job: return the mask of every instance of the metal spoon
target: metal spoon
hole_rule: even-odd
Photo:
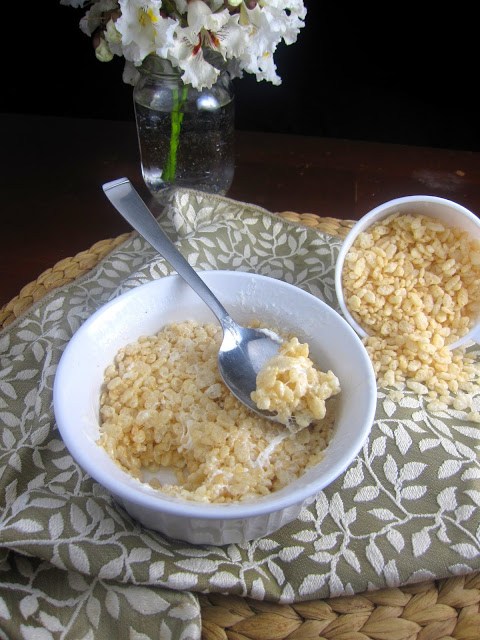
[[[126,177],[103,184],[103,189],[108,199],[126,220],[161,254],[202,299],[209,307],[218,319],[223,331],[223,337],[218,356],[219,370],[224,381],[235,397],[252,410],[263,417],[277,422],[276,414],[258,408],[249,395],[256,389],[256,376],[266,361],[278,353],[279,345],[283,342],[282,338],[268,329],[252,329],[241,326],[233,320],[209,288],[165,234],[155,218],[131,183]]]

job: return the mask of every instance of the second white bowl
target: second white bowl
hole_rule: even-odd
[[[351,314],[345,301],[342,282],[343,269],[346,256],[359,234],[374,224],[396,212],[407,213],[414,213],[435,218],[448,225],[463,229],[473,238],[480,239],[480,219],[470,211],[458,203],[437,196],[421,195],[413,195],[398,198],[388,201],[378,206],[363,216],[352,228],[346,236],[343,242],[337,259],[335,271],[335,286],[338,302],[344,316],[360,337],[364,338],[368,335],[366,330],[360,326]],[[456,342],[449,345],[452,349],[472,341],[480,342],[480,319],[477,319],[476,323],[468,333]]]

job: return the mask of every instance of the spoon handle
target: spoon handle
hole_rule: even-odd
[[[223,328],[226,324],[230,325],[232,321],[228,313],[197,273],[165,234],[155,218],[131,183],[126,177],[103,184],[103,189],[108,199],[119,212],[170,264],[177,272],[202,299],[209,307],[221,323]]]

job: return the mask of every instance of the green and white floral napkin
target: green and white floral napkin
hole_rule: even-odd
[[[480,570],[480,426],[469,422],[461,411],[427,412],[422,398],[410,392],[396,405],[379,389],[376,419],[369,440],[348,470],[302,511],[298,519],[271,536],[245,544],[220,547],[190,545],[142,528],[72,461],[57,431],[52,410],[52,386],[59,357],[74,332],[99,306],[128,289],[170,273],[170,267],[141,239],[133,236],[84,277],[51,293],[0,334],[0,628],[2,637],[35,639],[130,638],[196,639],[200,637],[200,610],[196,593],[219,592],[285,603],[328,597]],[[334,267],[340,241],[315,230],[293,224],[254,206],[190,191],[178,191],[162,223],[196,269],[234,269],[265,274],[294,284],[335,305]]]

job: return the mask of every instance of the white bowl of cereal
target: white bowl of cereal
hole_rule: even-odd
[[[347,322],[324,302],[297,287],[269,277],[241,272],[209,271],[199,273],[232,316],[243,325],[259,323],[309,345],[309,356],[321,372],[332,372],[339,381],[340,392],[326,401],[326,417],[293,434],[283,425],[261,418],[241,405],[222,384],[215,362],[221,330],[211,311],[179,276],[173,275],[136,287],[106,304],[81,326],[68,344],[58,366],[54,387],[54,411],[59,431],[71,455],[91,477],[105,487],[125,510],[143,525],[172,537],[200,544],[230,544],[268,535],[296,517],[303,506],[348,468],[369,435],[376,408],[376,384],[372,365],[363,344]]]
[[[402,383],[408,378],[411,389],[447,400],[449,395],[458,391],[458,382],[464,382],[467,389],[473,373],[456,350],[480,339],[480,219],[466,208],[450,200],[434,196],[416,195],[393,199],[375,208],[360,219],[346,236],[336,261],[335,284],[339,305],[346,319],[364,341],[373,359],[377,375],[384,384]]]

